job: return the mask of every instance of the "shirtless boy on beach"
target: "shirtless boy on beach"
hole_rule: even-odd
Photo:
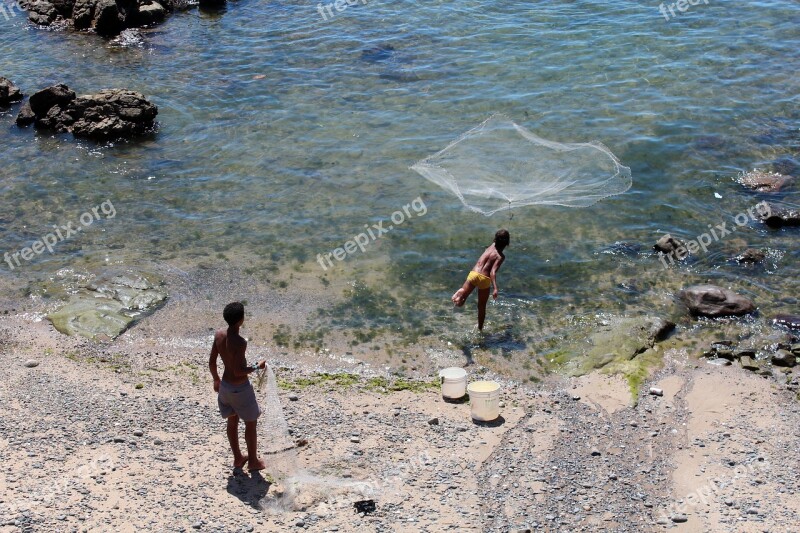
[[[247,341],[238,334],[244,320],[244,305],[235,301],[224,308],[223,316],[228,325],[227,330],[220,330],[216,332],[209,359],[209,368],[213,378],[213,388],[218,394],[218,404],[221,416],[227,419],[227,435],[234,458],[234,468],[242,468],[246,462],[250,471],[264,470],[265,464],[257,455],[257,420],[261,413],[253,388],[248,379],[249,374],[266,366],[266,361],[262,360],[248,367],[245,355]],[[242,454],[239,446],[238,429],[240,417],[245,423],[245,439],[247,447],[247,455]],[[217,356],[222,358],[224,365],[224,372],[221,380],[217,370]]]
[[[501,229],[496,232],[493,243],[483,253],[468,276],[463,286],[451,298],[455,306],[463,306],[467,298],[476,287],[478,288],[478,327],[479,331],[483,330],[484,321],[490,286],[494,286],[493,295],[494,300],[498,295],[498,288],[496,278],[496,274],[505,259],[503,251],[510,243],[510,235],[507,230]]]

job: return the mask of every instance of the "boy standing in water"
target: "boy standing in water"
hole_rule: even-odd
[[[221,416],[227,419],[227,435],[234,458],[234,468],[242,468],[246,462],[250,471],[264,470],[265,464],[257,455],[257,420],[261,413],[253,388],[247,376],[256,370],[265,368],[267,362],[263,360],[248,367],[245,355],[247,341],[239,335],[239,330],[244,320],[244,305],[235,301],[224,308],[223,316],[228,325],[227,330],[220,330],[216,332],[209,359],[209,368],[213,378],[213,388],[218,394],[218,404]],[[239,418],[245,422],[245,438],[248,455],[243,455],[240,450],[238,434]],[[217,370],[217,356],[222,358],[224,365],[224,372],[221,380]]]
[[[478,329],[482,332],[485,317],[486,305],[488,301],[490,286],[494,285],[493,296],[495,300],[498,295],[498,290],[496,278],[496,274],[505,259],[503,251],[510,243],[510,235],[507,230],[501,229],[496,232],[493,243],[483,253],[468,276],[463,286],[451,298],[454,304],[459,307],[464,305],[465,301],[474,289],[478,287]]]

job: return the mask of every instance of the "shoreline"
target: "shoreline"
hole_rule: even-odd
[[[369,376],[380,376],[386,370],[366,362],[334,360],[333,364],[301,358],[273,363],[281,387],[280,400],[293,436],[309,443],[294,454],[296,491],[265,473],[264,481],[242,474],[231,476],[230,456],[208,376],[206,347],[184,338],[160,345],[157,357],[169,365],[159,371],[136,369],[130,357],[145,348],[133,339],[104,346],[57,334],[46,321],[33,322],[26,316],[4,316],[0,326],[10,341],[1,352],[9,376],[0,387],[0,394],[9,408],[0,419],[5,430],[0,445],[9,458],[0,477],[3,505],[13,502],[21,512],[0,522],[2,533],[26,529],[147,531],[207,530],[330,531],[368,527],[380,531],[502,531],[525,528],[550,530],[606,528],[617,531],[662,531],[665,527],[683,531],[789,531],[800,518],[796,495],[800,487],[791,472],[800,468],[800,433],[800,407],[791,390],[737,367],[716,367],[690,357],[685,350],[666,349],[663,367],[645,382],[634,407],[624,380],[595,373],[576,378],[552,375],[533,387],[502,379],[503,424],[487,426],[471,423],[468,404],[446,404],[434,388],[384,392],[368,384]],[[358,381],[313,380],[322,369],[361,375]],[[353,512],[353,502],[372,497],[378,510],[362,517]],[[56,493],[41,494],[42,476],[58,480]],[[663,389],[663,396],[648,395],[649,385]],[[27,368],[26,360],[39,358],[39,366]],[[770,464],[770,469],[749,468],[759,462]],[[480,364],[467,368],[473,380]],[[191,364],[180,363],[191,351]]]

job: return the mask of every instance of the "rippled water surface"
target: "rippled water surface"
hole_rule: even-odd
[[[680,267],[666,270],[648,250],[664,231],[689,239],[751,207],[764,198],[746,191],[733,180],[742,171],[760,166],[799,174],[800,116],[800,4],[790,1],[700,3],[667,22],[655,2],[589,1],[507,2],[373,1],[348,7],[326,22],[313,2],[240,0],[218,14],[191,9],[146,32],[144,47],[119,48],[96,36],[42,31],[29,27],[21,17],[0,21],[0,72],[29,92],[63,81],[80,94],[114,86],[139,90],[159,106],[159,133],[137,142],[103,147],[13,127],[15,108],[0,117],[3,134],[0,241],[3,251],[14,251],[107,199],[118,213],[12,273],[5,267],[1,275],[37,279],[65,267],[162,262],[190,268],[201,263],[224,262],[249,271],[293,269],[332,279],[364,280],[350,297],[360,310],[344,309],[330,323],[380,325],[379,313],[425,333],[448,336],[472,320],[448,312],[447,301],[499,226],[510,229],[513,241],[500,279],[503,298],[489,311],[496,328],[514,325],[517,339],[575,313],[668,308],[672,291],[688,282],[716,278],[753,295],[771,311],[796,311],[797,234],[789,230],[771,231],[753,221]],[[487,218],[465,210],[458,200],[407,168],[495,113],[500,111],[540,136],[561,142],[602,141],[633,173],[631,191],[585,209],[529,207]],[[413,217],[325,273],[315,259],[419,197],[425,202],[425,215]],[[748,245],[770,248],[768,265],[745,270],[727,259]],[[385,291],[413,313],[373,305]],[[769,199],[797,206],[796,187]],[[642,246],[611,247],[618,240]]]

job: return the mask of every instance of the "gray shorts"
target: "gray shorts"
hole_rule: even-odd
[[[218,404],[221,416],[227,418],[233,415],[238,415],[240,419],[246,422],[251,422],[257,420],[261,413],[261,411],[258,405],[253,387],[249,381],[238,385],[232,385],[223,380],[220,383],[218,398]]]

